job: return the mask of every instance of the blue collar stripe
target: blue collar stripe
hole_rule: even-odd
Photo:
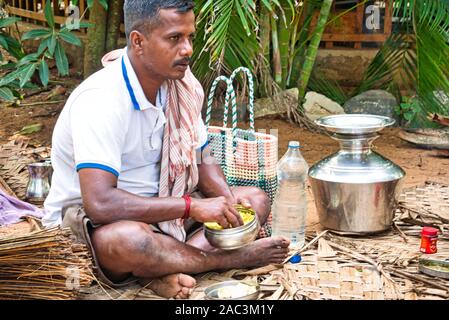
[[[135,109],[137,110],[141,110],[141,109],[137,100],[135,96],[134,92],[130,83],[127,71],[125,64],[124,57],[122,57],[122,71],[125,82],[131,99]]]
[[[205,148],[209,145],[209,140],[207,140],[203,146],[201,148],[201,152],[203,152]]]

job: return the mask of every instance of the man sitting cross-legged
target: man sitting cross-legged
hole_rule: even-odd
[[[214,163],[208,146],[206,130],[201,115],[204,94],[201,86],[189,69],[195,25],[192,1],[178,0],[126,0],[124,7],[127,48],[121,51],[120,57],[84,81],[71,95],[58,120],[53,134],[52,161],[54,169],[51,191],[45,203],[48,212],[43,221],[46,226],[62,225],[70,227],[76,236],[87,244],[91,250],[101,280],[112,286],[124,285],[137,279],[165,297],[187,298],[196,284],[191,275],[212,270],[253,267],[282,262],[287,257],[289,241],[282,237],[260,239],[241,249],[226,251],[211,248],[200,226],[205,222],[216,222],[226,228],[242,225],[242,220],[234,205],[238,203],[254,209],[263,225],[270,211],[270,203],[264,192],[257,188],[247,187],[228,188],[220,166]]]

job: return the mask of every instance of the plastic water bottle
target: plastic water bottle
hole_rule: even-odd
[[[292,246],[299,247],[304,245],[305,232],[307,209],[307,201],[305,185],[309,168],[300,151],[300,145],[298,141],[290,141],[288,147],[286,154],[280,159],[277,165],[278,183],[278,189],[273,204],[273,208],[272,235],[276,236],[280,235],[290,239]]]

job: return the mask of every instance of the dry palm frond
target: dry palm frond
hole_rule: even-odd
[[[83,245],[74,243],[71,239],[71,235],[68,229],[53,228],[39,231],[20,236],[11,236],[0,239],[0,299],[70,299],[75,298],[79,289],[92,284],[93,278],[91,260],[86,247]]]

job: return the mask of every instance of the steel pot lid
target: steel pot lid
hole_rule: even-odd
[[[380,131],[386,127],[393,125],[396,121],[393,119],[388,117],[368,114],[343,114],[339,115],[335,115],[323,117],[315,120],[316,124],[330,132],[341,134],[359,135],[373,133]]]
[[[383,157],[379,154],[375,152],[371,152],[363,154],[354,154],[339,152],[327,157],[314,165],[309,170],[308,177],[324,181],[340,183],[352,183],[356,184],[384,182],[397,180],[403,178],[405,174],[404,170],[390,160]]]

